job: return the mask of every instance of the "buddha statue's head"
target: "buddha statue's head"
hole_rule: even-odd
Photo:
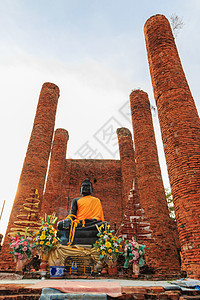
[[[81,189],[80,192],[81,196],[83,196],[92,195],[93,191],[93,189],[92,184],[88,178],[84,180],[81,185]]]

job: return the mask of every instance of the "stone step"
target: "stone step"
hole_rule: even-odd
[[[16,295],[8,295],[0,296],[0,299],[9,300],[30,300],[30,299],[34,300],[38,300],[40,298],[40,294],[35,295],[29,294],[18,294]]]

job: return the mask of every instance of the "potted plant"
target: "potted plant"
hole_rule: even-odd
[[[144,250],[145,246],[146,245],[139,244],[137,241],[136,237],[132,237],[132,240],[127,240],[125,241],[124,252],[125,259],[124,268],[128,268],[130,263],[132,263],[133,271],[133,275],[134,273],[137,277],[139,274],[139,268],[143,266],[144,266],[145,262],[143,256],[145,252]]]
[[[13,250],[8,252],[12,254],[13,253],[16,264],[16,271],[17,271],[21,272],[27,260],[28,260],[32,257],[33,253],[32,248],[32,237],[27,235],[28,228],[26,228],[25,233],[25,235],[23,236],[18,232],[13,236],[11,237],[11,241],[9,244],[12,249]]]
[[[46,216],[46,214],[45,213],[45,217],[41,219],[41,226],[37,232],[35,232],[33,242],[34,240],[33,247],[34,248],[36,248],[39,255],[42,261],[40,265],[41,270],[46,270],[46,269],[48,258],[49,251],[58,243],[58,240],[56,236],[56,231],[53,226],[57,220],[57,218],[54,214],[52,215]]]
[[[98,228],[99,233],[96,235],[100,238],[95,242],[94,246],[99,254],[99,257],[100,261],[104,261],[102,262],[107,265],[108,269],[108,273],[110,274],[114,272],[117,273],[117,259],[120,252],[122,248],[121,243],[122,239],[117,237],[113,235],[114,230],[110,230],[110,225],[104,224],[99,227]]]

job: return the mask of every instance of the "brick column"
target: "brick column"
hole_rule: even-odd
[[[164,188],[161,175],[153,126],[149,100],[148,99],[148,94],[140,90],[136,90],[131,93],[130,98],[135,148],[136,170],[139,198],[141,206],[144,210],[146,216],[149,220],[152,232],[151,239],[147,245],[148,248],[147,253],[147,263],[156,269],[157,274],[168,275],[176,274],[180,269],[178,258],[178,254],[174,244],[170,227],[170,221]]]
[[[39,193],[39,197],[42,198],[48,162],[51,147],[52,139],[54,128],[55,118],[59,93],[59,88],[55,84],[49,83],[44,83],[42,87],[40,95],[33,127],[22,170],[10,217],[4,242],[1,253],[0,262],[2,258],[4,261],[12,255],[8,253],[9,251],[9,244],[10,240],[7,235],[10,231],[10,230],[20,211],[23,207],[24,202],[31,192],[31,189],[34,188],[38,189]],[[9,268],[9,265],[6,266]]]
[[[67,144],[69,137],[68,132],[64,129],[56,129],[51,154],[50,164],[49,169],[46,186],[41,212],[44,213],[51,214],[55,212],[57,217],[59,215],[60,211],[59,211],[62,206],[60,200],[61,202],[61,193],[63,182],[65,171],[65,162],[66,158]],[[65,214],[66,216],[66,211]]]
[[[144,29],[148,56],[151,76],[161,129],[169,176],[174,202],[183,259],[185,265],[187,269],[188,276],[198,278],[200,277],[200,204],[200,122],[196,107],[187,82],[181,63],[168,20],[162,15],[156,15],[147,20]]]
[[[121,170],[122,175],[123,195],[122,194],[123,200],[122,207],[125,208],[128,201],[128,198],[130,191],[133,187],[133,179],[135,179],[135,161],[133,145],[132,136],[130,131],[126,128],[118,128],[117,131],[119,147],[120,156]]]

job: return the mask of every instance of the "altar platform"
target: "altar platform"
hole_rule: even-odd
[[[10,299],[14,300],[23,299],[39,299],[43,300],[54,299],[71,299],[82,300],[80,299],[88,300],[97,299],[101,300],[114,299],[161,299],[166,300],[200,299],[200,291],[189,288],[180,288],[180,286],[172,284],[168,281],[138,280],[110,279],[101,278],[96,279],[50,279],[43,280],[37,279],[18,279],[14,280],[4,279],[0,279],[0,299]]]

